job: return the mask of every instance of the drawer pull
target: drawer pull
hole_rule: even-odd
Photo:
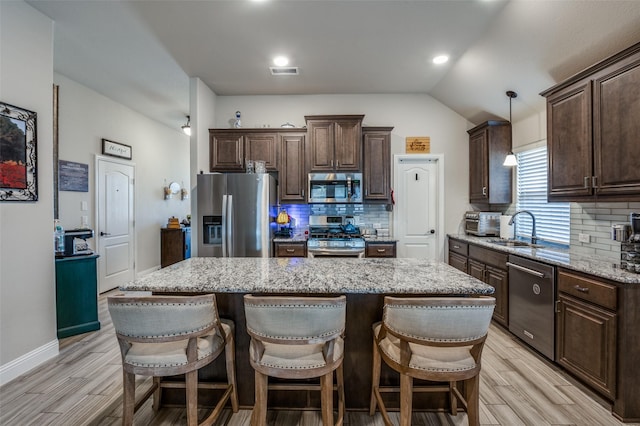
[[[587,287],[582,287],[579,285],[575,285],[574,288],[576,290],[583,293],[589,293],[589,288]]]
[[[377,252],[380,253],[385,253],[386,251],[386,249],[377,249]]]
[[[287,251],[285,252],[290,253],[294,253],[295,251],[295,249],[292,249],[290,248],[285,250]]]
[[[462,247],[458,245],[454,245],[453,248],[455,249],[459,249]]]

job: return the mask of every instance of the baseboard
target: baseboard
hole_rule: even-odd
[[[27,353],[20,357],[4,365],[0,366],[0,386],[5,384],[47,361],[55,357],[59,354],[59,349],[58,340],[54,340],[32,351]]]

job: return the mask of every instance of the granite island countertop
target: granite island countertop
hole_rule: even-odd
[[[485,295],[493,294],[494,288],[442,262],[422,259],[370,258],[227,258],[197,257],[185,260],[141,277],[122,286],[120,290],[127,291],[180,292],[191,293],[208,292],[239,293],[369,294]]]
[[[511,247],[495,244],[497,237],[480,237],[463,234],[448,234],[449,237],[499,251],[505,252],[584,273],[618,282],[618,283],[631,285],[640,284],[640,274],[629,272],[619,268],[619,262],[605,257],[592,256],[574,253],[567,249],[561,249],[548,247],[534,248],[525,246]]]

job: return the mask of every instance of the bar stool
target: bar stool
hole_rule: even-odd
[[[399,391],[397,387],[380,386],[381,359],[394,370],[400,373],[400,426],[411,425],[413,392],[449,392],[451,411],[455,416],[457,408],[457,398],[466,407],[469,425],[479,425],[479,375],[481,367],[481,355],[496,301],[493,297],[470,298],[457,297],[403,298],[386,296],[384,300],[383,320],[373,325],[373,364],[370,415],[374,415],[377,404],[387,426],[392,425],[380,393]],[[413,386],[413,378],[438,382],[448,382],[448,386]],[[464,381],[464,397],[457,388],[456,381]]]
[[[251,419],[251,426],[266,426],[267,402],[268,389],[293,390],[321,390],[322,421],[324,425],[333,424],[333,372],[336,371],[336,376],[338,399],[338,416],[336,424],[341,426],[344,416],[344,393],[342,364],[344,353],[343,333],[345,329],[346,297],[262,297],[247,295],[243,298],[248,332],[251,337],[250,350],[250,362],[255,371],[255,403]],[[299,379],[320,378],[320,385],[315,384],[268,384],[268,376],[284,379]]]
[[[186,387],[187,425],[196,425],[198,420],[197,410],[198,370],[216,359],[224,350],[226,359],[227,384],[207,384],[207,388],[224,389],[223,395],[203,424],[211,425],[222,411],[224,405],[230,398],[233,412],[238,412],[238,402],[235,371],[234,322],[219,319],[214,294],[195,296],[165,296],[131,297],[120,295],[108,297],[108,307],[121,351],[123,371],[123,425],[132,425],[135,411],[153,394],[153,409],[158,410],[163,387]],[[153,385],[136,403],[135,390],[135,375],[153,376]],[[185,374],[185,384],[181,385],[175,382],[162,382],[161,377]]]

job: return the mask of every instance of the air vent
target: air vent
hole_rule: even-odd
[[[269,67],[272,75],[299,75],[298,67]]]

